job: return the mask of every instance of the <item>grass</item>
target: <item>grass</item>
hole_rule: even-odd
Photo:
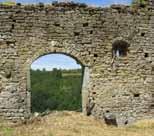
[[[62,112],[54,112],[47,116],[42,117],[38,117],[30,120],[26,123],[21,125],[22,124],[12,127],[0,127],[0,136],[154,136],[154,120],[146,120],[138,122],[130,126],[118,128],[114,127],[108,126],[101,121],[97,120],[92,117],[87,117],[82,114],[83,113],[73,112],[69,112],[66,111]]]
[[[12,136],[13,134],[14,129],[13,128],[5,127],[3,129],[2,127],[2,132],[3,136]]]
[[[13,2],[9,1],[4,1],[6,2],[2,2],[0,3],[7,6],[11,6],[16,5],[16,3],[12,1]]]

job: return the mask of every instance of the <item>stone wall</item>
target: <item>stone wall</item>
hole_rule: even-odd
[[[90,114],[98,118],[103,119],[106,114],[111,114],[116,117],[119,125],[127,124],[139,119],[154,117],[154,79],[153,81],[154,70],[154,8],[149,6],[145,8],[134,8],[127,6],[122,6],[114,5],[109,8],[100,8],[88,7],[83,4],[55,4],[53,5],[23,5],[8,6],[0,5],[0,88],[0,116],[4,116],[5,118],[14,120],[27,118],[30,114],[30,90],[29,71],[31,63],[39,57],[46,54],[53,53],[62,53],[71,56],[81,63],[85,67],[85,71],[83,87],[83,110],[85,114],[87,110],[90,106]],[[113,54],[113,45],[116,43],[125,43],[128,45],[126,54],[121,56],[115,56],[118,54]]]

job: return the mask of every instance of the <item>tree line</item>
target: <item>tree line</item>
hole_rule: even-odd
[[[81,93],[82,83],[82,71],[81,69],[71,70],[59,70],[55,68],[51,71],[46,71],[45,69],[41,71],[42,70],[31,70],[31,98],[32,112],[43,112],[47,110],[72,110],[81,111],[82,107],[82,101],[81,97],[82,97]],[[65,76],[62,75],[65,74]],[[69,73],[68,75],[66,74]]]

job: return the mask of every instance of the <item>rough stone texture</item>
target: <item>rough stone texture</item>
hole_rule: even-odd
[[[39,57],[46,54],[53,53],[63,53],[73,57],[85,67],[85,71],[83,87],[83,110],[85,114],[87,106],[94,105],[91,110],[91,114],[98,118],[103,119],[104,115],[108,113],[116,117],[117,123],[120,125],[133,122],[140,119],[154,117],[154,34],[154,7],[151,0],[151,6],[136,9],[128,6],[122,6],[114,5],[109,8],[99,8],[87,7],[84,5],[69,5],[65,4],[45,5],[9,6],[0,5],[0,88],[0,116],[4,116],[5,118],[14,120],[27,118],[30,114],[30,88],[29,71],[31,63]],[[125,41],[129,44],[127,56],[122,57],[113,57],[112,52],[112,44],[118,40]]]

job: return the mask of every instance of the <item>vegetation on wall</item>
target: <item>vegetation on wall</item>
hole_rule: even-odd
[[[14,0],[5,0],[4,2],[0,2],[4,5],[9,5],[7,6],[16,5],[16,1]]]
[[[132,5],[141,7],[145,7],[148,3],[149,0],[133,0]]]
[[[81,97],[82,77],[82,71],[81,69],[73,70],[62,70],[54,69],[51,71],[47,71],[44,69],[43,71],[37,70],[31,70],[31,96],[32,112],[43,112],[47,110],[70,110],[81,111]]]

